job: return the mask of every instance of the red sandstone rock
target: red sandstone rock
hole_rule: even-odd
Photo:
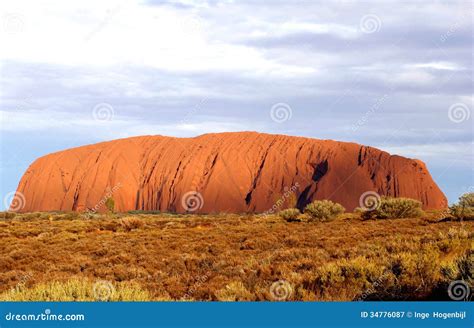
[[[447,200],[433,180],[423,162],[390,154],[374,148],[351,143],[249,132],[208,134],[192,138],[178,138],[159,136],[147,136],[122,139],[70,149],[47,155],[36,160],[28,169],[19,183],[18,191],[25,195],[25,203],[22,212],[60,210],[64,211],[105,210],[104,202],[108,194],[113,196],[116,211],[141,210],[154,210],[178,212],[194,211],[198,213],[221,212],[265,212],[275,205],[280,209],[289,206],[289,195],[294,190],[300,207],[315,199],[329,199],[342,204],[348,211],[358,207],[360,196],[366,191],[374,191],[381,195],[410,197],[421,201],[425,209],[438,209],[447,207]]]

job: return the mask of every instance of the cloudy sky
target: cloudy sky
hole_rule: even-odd
[[[426,162],[435,180],[453,203],[462,192],[473,191],[473,5],[471,1],[379,1],[369,2],[333,1],[169,1],[101,0],[38,1],[3,0],[0,9],[1,64],[0,78],[1,150],[1,199],[17,187],[22,174],[35,158],[58,150],[90,143],[135,135],[156,134],[176,136],[194,136],[208,132],[249,130],[356,142],[381,148],[395,154],[421,159]]]

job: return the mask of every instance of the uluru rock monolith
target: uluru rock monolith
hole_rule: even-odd
[[[363,193],[374,192],[382,196],[408,197],[421,201],[425,209],[438,209],[447,207],[447,199],[433,180],[423,162],[395,155],[374,148],[353,143],[250,132],[207,134],[191,138],[180,138],[160,136],[145,136],[122,139],[74,148],[50,154],[38,159],[27,169],[20,182],[17,191],[24,195],[24,205],[17,210],[21,212],[40,211],[105,211],[105,198],[113,198],[116,211],[142,210],[172,212],[216,213],[221,212],[265,212],[271,209],[282,209],[296,204],[300,208],[315,199],[328,199],[340,203],[348,210],[358,207]]]

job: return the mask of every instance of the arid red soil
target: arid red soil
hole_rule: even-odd
[[[18,189],[26,197],[21,212],[60,210],[65,211],[105,210],[104,199],[110,195],[114,200],[116,211],[141,210],[154,210],[178,212],[193,211],[197,213],[222,212],[265,212],[277,203],[287,208],[289,196],[294,190],[294,198],[300,208],[314,199],[329,199],[342,204],[349,211],[359,206],[359,199],[364,192],[373,191],[381,195],[410,197],[422,201],[424,209],[438,209],[447,207],[447,200],[431,177],[423,161],[398,156],[373,148],[351,143],[248,132],[208,134],[192,138],[178,138],[159,136],[147,136],[122,139],[70,149],[47,155],[36,160],[27,170],[21,180]]]

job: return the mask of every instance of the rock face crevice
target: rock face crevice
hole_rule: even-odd
[[[438,209],[447,207],[447,200],[433,180],[423,162],[390,154],[374,148],[351,143],[248,132],[233,133],[208,134],[192,138],[178,138],[159,136],[146,136],[115,140],[66,150],[41,157],[31,164],[20,181],[18,189],[25,197],[25,205],[20,211],[84,211],[99,206],[99,211],[105,210],[103,205],[104,199],[112,189],[117,211],[139,210],[151,210],[185,212],[182,199],[189,192],[198,192],[203,200],[195,212],[201,213],[224,212],[264,212],[278,204],[279,209],[291,205],[281,201],[283,195],[291,190],[300,208],[315,199],[329,199],[342,204],[349,211],[359,206],[359,198],[364,192],[375,191],[381,195],[410,197],[421,201],[425,209]]]

